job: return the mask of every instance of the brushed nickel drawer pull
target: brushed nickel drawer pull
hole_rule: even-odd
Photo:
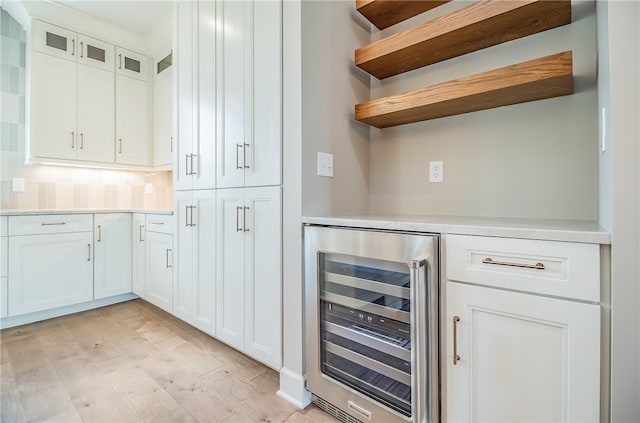
[[[195,227],[196,225],[194,222],[193,214],[193,210],[197,207],[192,205],[193,206],[189,206],[190,210],[190,225],[191,227]]]
[[[83,50],[84,48],[83,43],[84,45],[83,41],[80,41],[80,56],[81,58],[85,57],[83,55]]]
[[[242,229],[239,225],[239,219],[240,211],[242,211],[244,207],[238,206],[236,208],[236,231],[239,232],[243,232],[243,227]]]
[[[53,226],[66,225],[66,222],[45,222],[41,223],[41,226]]]
[[[245,207],[247,206],[243,207],[243,232],[249,232],[249,230],[246,226],[246,213],[248,209],[249,211],[249,207]]]
[[[243,169],[239,162],[239,153],[238,155],[239,149],[243,149],[243,144],[236,144],[236,169]]]
[[[72,149],[75,148],[75,134],[72,130],[71,135],[71,147]]]
[[[531,269],[540,270],[545,270],[545,266],[543,263],[539,262],[534,265],[516,263],[496,261],[492,260],[489,256],[482,261],[483,264],[485,264],[514,267]]]
[[[88,246],[88,256],[87,261],[91,261],[91,244],[87,244]]]
[[[102,229],[101,225],[98,225],[98,237],[97,242],[101,242],[101,237]]]
[[[144,241],[143,234],[144,225],[139,225],[139,241],[142,243]]]
[[[84,147],[84,136],[82,132],[80,134],[80,149],[83,149]]]
[[[457,362],[461,360],[461,357],[458,355],[457,350],[457,324],[460,320],[460,316],[453,316],[453,365],[457,365]]]
[[[169,255],[171,251],[171,249],[166,249],[166,268],[168,269],[172,267],[169,260]]]
[[[249,145],[251,144],[244,143],[243,150],[243,160],[244,168],[247,169],[249,168],[249,165],[247,165],[246,152],[247,147],[251,146]]]
[[[165,223],[161,221],[151,221],[153,222],[149,222],[153,225],[164,225]]]

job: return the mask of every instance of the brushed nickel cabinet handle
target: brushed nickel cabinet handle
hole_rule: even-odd
[[[87,261],[91,261],[91,244],[87,244],[88,246],[88,256]]]
[[[75,56],[75,39],[72,39],[72,56]]]
[[[457,362],[461,360],[461,357],[458,355],[457,350],[457,324],[460,320],[460,316],[453,316],[453,365],[457,365]]]
[[[239,206],[237,206],[236,209],[236,231],[239,232],[243,232],[243,228],[241,227],[240,226],[239,221],[239,217],[240,213],[243,209],[243,207]]]
[[[51,226],[66,225],[66,222],[43,222],[42,221],[41,226]]]
[[[185,208],[185,227],[189,227],[190,226],[189,221],[189,207],[191,206],[186,205]]]
[[[169,256],[171,251],[171,249],[166,249],[166,267],[167,269],[172,267],[169,260]]]
[[[80,149],[83,149],[84,147],[84,137],[82,131],[80,134]]]
[[[495,261],[489,257],[487,257],[481,262],[484,264],[514,267],[531,269],[540,270],[545,270],[545,266],[543,263],[539,262],[534,265],[525,264],[499,261]]]
[[[144,241],[143,234],[144,225],[139,225],[139,242],[143,243],[142,242]]]
[[[243,207],[243,231],[245,232],[249,232],[249,230],[246,226],[246,211],[249,210],[249,207],[245,207],[247,206]]]
[[[122,154],[123,148],[123,143],[122,138],[119,138],[119,149],[118,153],[121,154]]]
[[[242,149],[243,149],[243,144],[236,144],[236,169],[240,169],[244,168],[240,165],[239,160],[239,150]]]
[[[197,225],[194,222],[193,214],[193,210],[197,207],[195,206],[190,206],[190,220],[191,224],[190,225],[191,227],[195,227]]]
[[[122,54],[119,54],[119,69],[122,69]]]
[[[246,143],[245,142],[243,149],[243,160],[244,168],[247,169],[249,168],[249,165],[247,165],[246,154],[246,150],[250,145]]]
[[[97,242],[101,242],[101,235],[102,229],[101,225],[98,225],[98,237]]]
[[[83,55],[83,41],[80,41],[80,56],[81,58],[85,57]]]
[[[71,147],[72,149],[75,148],[75,134],[72,130],[71,135]]]

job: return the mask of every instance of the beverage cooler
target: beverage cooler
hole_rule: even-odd
[[[305,226],[305,297],[307,385],[314,403],[340,420],[346,422],[439,422],[438,325],[438,235],[315,226]]]

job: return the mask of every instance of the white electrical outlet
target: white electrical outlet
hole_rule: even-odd
[[[25,190],[25,179],[23,178],[13,178],[12,181],[12,191],[15,192],[24,192]]]
[[[443,161],[429,161],[429,183],[443,183]]]
[[[153,192],[153,184],[151,183],[145,183],[144,188],[145,195],[146,194],[152,194]]]
[[[317,176],[333,177],[333,155],[328,153],[318,152],[317,161]]]

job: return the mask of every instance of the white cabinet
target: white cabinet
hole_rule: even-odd
[[[8,315],[12,316],[59,307],[92,300],[93,296],[93,240],[92,215],[45,215],[41,216],[11,216],[9,220],[9,259],[8,265],[10,281],[8,289]]]
[[[496,421],[594,421],[599,421],[600,387],[600,319],[599,292],[589,302],[573,300],[572,296],[588,292],[599,285],[599,261],[597,245],[446,235],[446,351],[446,420],[453,422]],[[581,260],[595,252],[594,261]],[[549,290],[549,294],[537,291],[539,285]],[[561,290],[565,298],[558,298],[554,289]],[[531,287],[536,290],[525,293]]]
[[[145,223],[146,216],[142,213],[133,213],[132,218],[132,231],[131,235],[132,243],[132,291],[134,293],[142,298],[146,298],[146,264]]]
[[[217,246],[216,333],[217,337],[258,360],[274,368],[279,368],[281,360],[281,187],[263,187],[265,188],[225,189],[216,191],[217,215]]]
[[[117,47],[116,54],[116,163],[123,164],[145,166],[149,165],[149,95],[148,72],[148,57]]]
[[[215,45],[217,20],[214,1],[180,1],[178,7],[178,49],[176,53],[177,86],[177,107],[178,121],[176,150],[174,162],[174,186],[176,190],[207,189],[215,188],[216,168],[216,87]]]
[[[8,232],[7,230],[8,220],[7,216],[0,216],[0,317],[7,317],[7,299],[8,279],[7,275],[8,255]]]
[[[40,158],[112,163],[114,158],[114,98],[113,45],[39,21],[34,21],[34,50],[31,61],[30,82],[30,137],[29,156],[33,160]]]
[[[217,64],[217,157],[217,187],[262,186],[281,184],[281,68],[281,1],[247,1],[217,0],[216,5],[216,19],[220,26],[219,35],[216,40]]]
[[[156,60],[154,68],[155,75],[154,80],[154,109],[153,120],[154,124],[153,139],[153,163],[154,167],[171,165],[173,161],[173,145],[174,141],[173,128],[173,78],[172,53],[170,53]]]
[[[146,295],[144,299],[168,312],[172,313],[173,293],[173,240],[172,229],[169,222],[171,216],[153,215],[147,215],[146,226],[146,236],[145,240],[146,248]]]
[[[108,214],[94,214],[94,242],[95,250],[94,273],[94,299],[98,299],[132,292],[132,222],[130,213],[112,213]]]
[[[216,232],[215,233],[216,219],[215,192],[211,190],[199,190],[195,191],[176,191],[177,237],[177,256],[173,295],[173,310],[175,315],[210,335],[215,335],[215,285],[216,281],[215,266]]]

